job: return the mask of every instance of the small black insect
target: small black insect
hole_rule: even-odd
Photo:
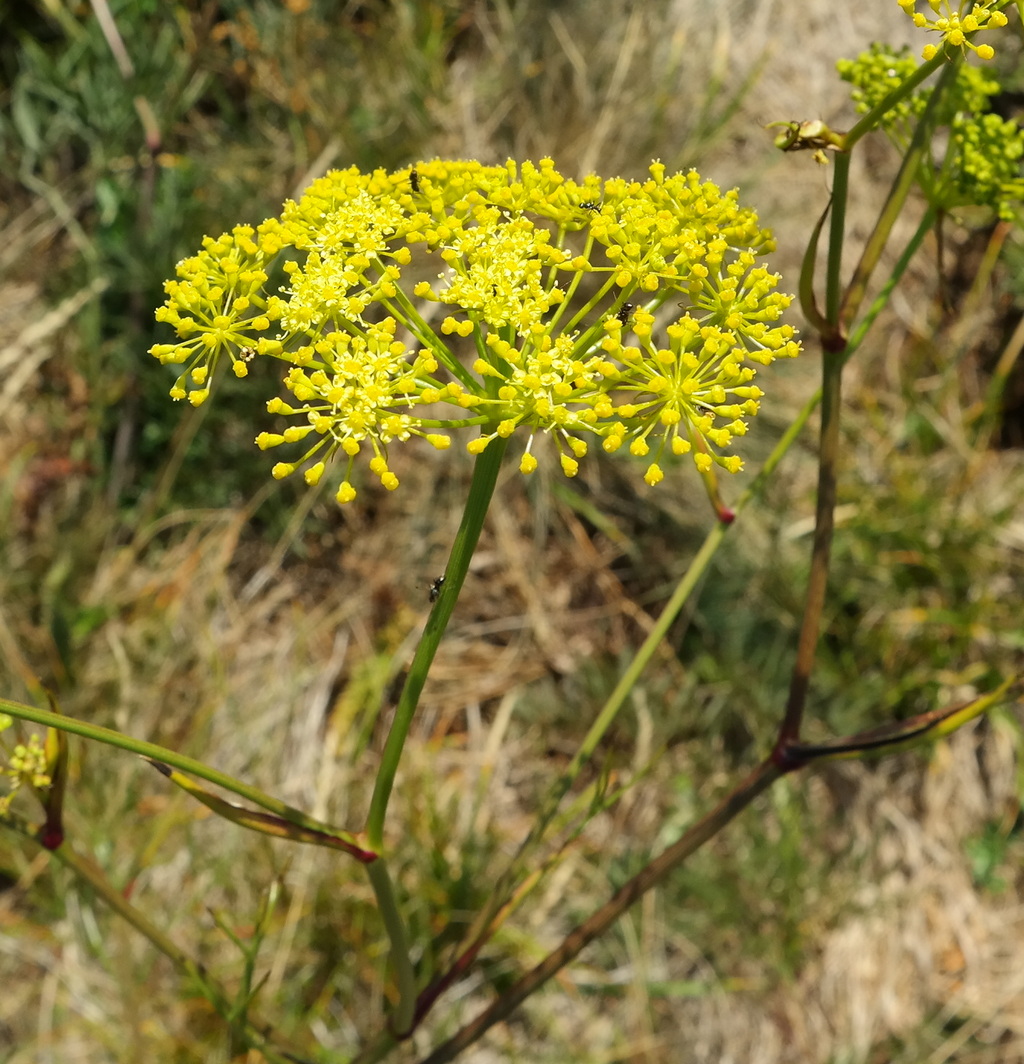
[[[438,599],[446,579],[444,575],[442,575],[433,580],[430,586],[429,599],[430,603],[435,603]]]
[[[419,194],[421,190],[418,172],[416,168],[412,168],[409,173],[409,180],[411,191],[416,194]]]
[[[590,211],[598,211],[601,205],[593,201],[580,202],[579,206],[581,210]]]
[[[625,326],[632,316],[635,306],[630,303],[625,303],[617,310],[615,317],[621,324]]]

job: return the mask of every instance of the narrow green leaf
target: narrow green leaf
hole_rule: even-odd
[[[379,855],[359,844],[355,836],[348,833],[338,833],[325,825],[319,830],[290,822],[279,816],[245,808],[220,798],[162,762],[146,757],[147,761],[179,787],[218,815],[239,825],[265,834],[304,843],[342,850],[363,863],[372,863]]]

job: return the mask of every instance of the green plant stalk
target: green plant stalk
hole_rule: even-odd
[[[734,527],[736,520],[731,523],[716,522],[680,580],[647,637],[605,703],[556,787],[556,805],[572,785],[586,761],[591,757],[630,693],[699,583],[730,528]],[[737,520],[746,507],[762,490],[789,449],[799,437],[821,398],[820,390],[809,399],[789,426],[750,485],[739,497],[732,509]]]
[[[379,853],[383,848],[383,831],[386,812],[405,741],[430,667],[453,611],[475,550],[507,446],[507,440],[495,438],[477,458],[462,520],[453,545],[436,602],[429,617],[402,690],[382,755],[370,804],[365,834],[369,847]]]
[[[84,737],[173,767],[205,780],[239,796],[291,823],[316,833],[325,833],[346,841],[355,849],[365,850],[364,841],[354,834],[321,822],[254,787],[216,770],[204,763],[153,743],[136,739],[114,730],[82,721],[51,711],[25,705],[0,698],[0,711],[16,718]]]
[[[644,894],[666,878],[672,870],[724,827],[783,774],[784,770],[769,759],[759,765],[713,809],[615,893],[610,900],[571,933],[560,946],[504,993],[477,1017],[422,1060],[418,1064],[442,1064],[453,1059],[475,1042],[491,1027],[505,1018],[521,1003],[581,952],[587,945],[602,934]]]
[[[847,362],[860,346],[880,313],[887,305],[896,286],[902,278],[928,232],[935,226],[938,214],[934,207],[929,206],[910,240],[894,266],[890,276],[850,334],[842,356]]]
[[[47,852],[64,865],[79,879],[89,885],[99,898],[170,960],[181,973],[194,983],[221,1016],[227,1018],[233,1010],[228,995],[202,965],[194,960],[113,886],[99,866],[91,859],[75,851],[68,842]],[[274,1044],[282,1041],[270,1025],[250,1017],[242,1024],[236,1024],[247,1044],[262,1053],[271,1064],[295,1064],[305,1059]],[[30,827],[13,818],[3,820],[4,825],[37,842],[35,835]]]
[[[408,1033],[412,1026],[417,994],[415,976],[410,958],[408,933],[396,899],[386,860],[382,858],[366,867],[389,941],[391,962],[394,970],[399,997],[399,1001],[389,1020],[389,1026],[394,1034],[401,1037]]]
[[[437,599],[429,617],[404,684],[385,745],[371,798],[365,835],[370,849],[381,855],[384,847],[384,825],[387,808],[403,749],[428,672],[454,609],[481,532],[507,446],[507,440],[495,439],[477,458],[462,520],[454,541]],[[416,997],[415,976],[409,952],[407,932],[385,861],[382,857],[368,866],[370,879],[390,943],[390,955],[400,998],[389,1023],[393,1034],[402,1037],[410,1031],[415,1011]]]
[[[821,620],[826,595],[837,486],[836,472],[840,440],[841,377],[845,359],[844,351],[833,353],[825,350],[823,361],[822,405],[815,528],[810,570],[796,655],[784,717],[776,745],[776,753],[780,754],[783,747],[798,738],[819,636]]]
[[[849,187],[850,150],[836,154],[834,163],[828,254],[826,270],[826,319],[829,326],[833,328],[839,323],[840,307],[842,256],[845,234],[846,211]]]

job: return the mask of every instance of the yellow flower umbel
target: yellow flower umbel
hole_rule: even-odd
[[[952,10],[949,0],[927,0],[928,5],[937,17],[930,19],[915,10],[916,0],[897,0],[898,4],[913,20],[917,27],[940,33],[942,37],[942,43],[961,50],[971,49],[983,60],[991,60],[995,53],[993,48],[986,44],[976,46],[968,39],[968,35],[982,29],[999,28],[1007,26],[1008,18],[1002,11],[993,9],[995,0],[984,0],[980,3],[961,2],[956,11]],[[924,60],[930,60],[939,52],[939,46],[929,44],[922,50]]]
[[[181,263],[157,318],[174,326],[181,342],[151,348],[161,362],[187,365],[171,392],[198,405],[210,395],[218,363],[225,361],[243,378],[256,357],[283,362],[289,399],[270,399],[268,412],[296,419],[291,426],[257,436],[261,449],[305,440],[306,452],[273,468],[275,477],[298,471],[315,484],[335,458],[343,459],[338,502],[354,499],[353,469],[363,458],[388,490],[399,484],[388,464],[389,446],[418,436],[443,449],[457,430],[472,432],[472,454],[522,429],[528,436],[520,469],[535,470],[534,438],[546,433],[555,443],[565,475],[574,476],[593,439],[606,450],[651,457],[645,476],[651,485],[661,480],[663,455],[691,452],[699,470],[741,468],[740,457],[724,453],[759,408],[754,366],[799,353],[793,328],[778,323],[791,298],[774,291],[779,279],[756,260],[775,245],[752,211],[693,172],[668,176],[656,162],[647,181],[567,180],[546,161],[490,168],[474,162],[429,162],[398,172],[333,171],[313,184],[298,203],[286,202],[282,216],[205,241],[200,254]],[[280,257],[287,282],[275,292],[266,290],[274,258]]]

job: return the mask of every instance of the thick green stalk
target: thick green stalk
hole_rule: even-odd
[[[823,363],[822,405],[815,529],[811,564],[797,651],[783,723],[778,738],[777,751],[798,738],[819,636],[821,620],[826,595],[837,486],[836,472],[840,440],[841,377],[845,359],[842,352],[834,353],[825,351]]]
[[[396,898],[385,858],[366,866],[390,944],[390,956],[399,993],[399,1003],[390,1017],[389,1026],[395,1035],[402,1036],[408,1032],[412,1024],[416,1000],[415,974],[411,964],[407,929]]]
[[[427,675],[454,609],[480,535],[507,445],[505,439],[492,440],[477,460],[463,516],[435,602],[404,684],[385,745],[372,794],[365,835],[370,849],[380,854],[384,847],[384,826],[387,808],[404,746]],[[388,938],[399,999],[389,1025],[392,1034],[401,1038],[411,1028],[415,1012],[416,987],[405,924],[387,867],[386,858],[382,856],[367,868]]]
[[[430,667],[453,611],[477,544],[507,445],[504,439],[494,439],[478,457],[461,523],[456,536],[436,601],[418,646],[399,699],[375,781],[365,833],[369,847],[378,852],[383,848],[383,831],[386,812],[405,741]]]

